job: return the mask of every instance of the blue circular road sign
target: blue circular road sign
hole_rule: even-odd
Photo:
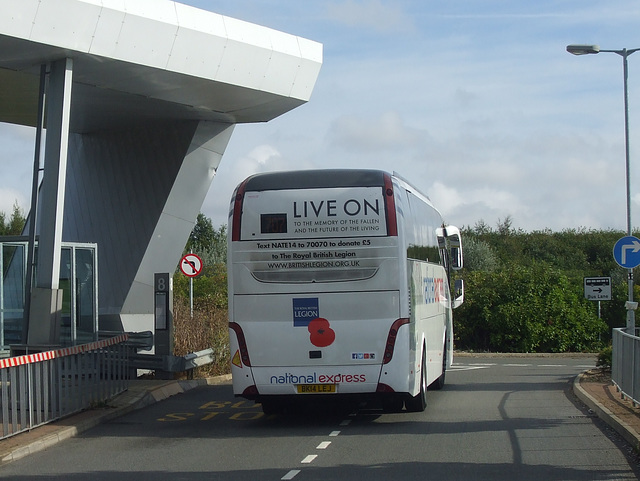
[[[614,246],[613,251],[614,259],[621,267],[628,268],[634,268],[640,265],[640,240],[634,236],[625,236],[618,240]]]

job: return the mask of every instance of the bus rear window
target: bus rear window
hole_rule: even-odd
[[[381,187],[367,187],[321,189],[254,191],[248,191],[244,196],[241,209],[240,228],[236,240],[281,239],[296,239],[364,237],[388,236],[385,198]]]
[[[261,234],[280,234],[287,233],[287,213],[279,213],[277,214],[261,214],[260,216]]]

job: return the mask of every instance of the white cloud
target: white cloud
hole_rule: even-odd
[[[387,150],[391,151],[405,148],[416,144],[421,137],[420,132],[405,125],[397,112],[386,112],[376,118],[367,118],[350,115],[341,116],[333,122],[329,128],[328,137],[330,144],[349,151],[359,151],[365,153],[373,151]]]
[[[456,188],[446,186],[441,182],[438,181],[433,183],[427,193],[432,202],[437,202],[437,205],[442,214],[449,213],[465,203],[463,197]]]
[[[24,213],[28,213],[30,202],[30,195],[32,180],[35,129],[9,124],[0,124],[0,212],[4,212],[9,217],[13,211],[16,201]]]
[[[521,204],[518,198],[511,192],[489,188],[472,189],[462,192],[456,187],[447,186],[440,182],[434,182],[428,193],[433,203],[441,212],[446,222],[459,225],[472,226],[479,220],[484,220],[490,223],[488,219],[503,219],[510,215],[514,220],[525,217],[529,210],[527,206]]]
[[[338,23],[344,24],[350,27],[356,27],[369,29],[373,31],[384,33],[390,33],[397,32],[413,28],[413,23],[410,18],[399,5],[389,2],[383,2],[380,0],[347,0],[342,2],[333,2],[327,6],[327,13],[329,18]]]
[[[4,213],[7,219],[10,217],[14,209],[16,203],[23,213],[25,215],[28,211],[30,200],[24,192],[16,189],[8,188],[0,188],[0,212]]]

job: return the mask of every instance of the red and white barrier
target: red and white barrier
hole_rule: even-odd
[[[91,351],[99,349],[126,341],[130,336],[126,333],[109,339],[81,345],[55,350],[3,359],[0,360],[0,369],[19,366],[63,357]]]

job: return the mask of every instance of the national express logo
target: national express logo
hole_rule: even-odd
[[[436,278],[424,278],[425,294],[425,303],[429,304],[446,300],[446,296],[444,288],[444,280]]]
[[[271,376],[270,381],[271,384],[327,384],[331,383],[335,384],[342,383],[363,383],[367,381],[365,374],[320,374],[315,372],[310,374],[297,375],[292,373],[286,373],[282,375],[275,376]]]
[[[307,327],[310,334],[310,342],[317,347],[326,347],[332,344],[335,339],[335,331],[331,328],[328,320],[324,318],[320,317],[319,308],[319,302],[318,298],[293,298],[293,318],[295,327]]]

